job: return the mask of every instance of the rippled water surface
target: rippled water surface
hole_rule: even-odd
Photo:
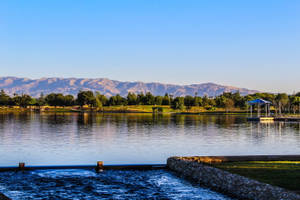
[[[28,165],[73,165],[94,164],[100,159],[106,164],[136,164],[165,163],[167,158],[174,155],[238,155],[261,154],[300,154],[300,123],[275,123],[269,124],[250,122],[246,122],[246,116],[230,115],[163,115],[141,114],[80,114],[76,113],[62,114],[46,114],[28,113],[24,114],[0,114],[0,166],[12,166],[23,160]]]
[[[194,186],[187,182],[178,178],[169,172],[162,170],[138,171],[125,171],[109,170],[98,174],[92,171],[86,170],[37,170],[39,171],[17,172],[9,172],[1,173],[0,180],[0,191],[15,200],[38,199],[99,199],[176,199],[180,200],[185,199],[214,200],[229,200],[229,198],[210,190]]]

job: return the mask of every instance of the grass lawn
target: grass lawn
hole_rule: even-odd
[[[120,105],[116,106],[104,106],[100,108],[90,108],[87,106],[83,106],[83,110],[79,106],[64,106],[66,107],[58,106],[57,107],[51,106],[46,106],[42,107],[44,112],[74,112],[79,111],[77,112],[84,111],[110,112],[131,113],[152,113],[153,111],[153,107],[161,108],[163,113],[170,113],[193,114],[197,114],[201,113],[210,114],[239,114],[247,112],[239,109],[234,109],[232,110],[228,113],[222,108],[207,109],[203,107],[198,107],[194,106],[189,108],[185,108],[181,110],[176,110],[167,105],[160,105],[156,106],[152,105],[130,105],[122,106],[124,105]],[[12,107],[8,107],[0,106],[0,113],[17,112],[30,111],[31,109],[30,108],[24,109],[26,108],[21,108],[17,106]],[[38,107],[30,107],[33,109],[38,109]]]
[[[152,107],[155,107],[151,105],[128,105],[126,106],[104,106],[102,109],[107,112],[119,112],[117,111],[123,112],[121,111],[128,112],[146,112],[151,113],[153,112]],[[163,112],[170,112],[172,111],[170,107],[168,106],[158,106],[156,107],[161,107],[163,108]]]
[[[261,182],[267,183],[272,185],[281,187],[295,192],[300,193],[300,161],[249,161],[245,162],[225,162],[218,164],[214,164],[215,167],[237,174],[257,180]]]
[[[206,109],[202,107],[198,107],[194,106],[188,109],[186,108],[182,110],[175,110],[173,109],[169,106],[161,105],[157,106],[149,105],[129,105],[125,106],[104,106],[102,109],[103,111],[108,112],[133,112],[143,112],[152,113],[153,110],[151,109],[154,107],[159,107],[163,109],[163,113],[185,113],[189,114],[189,113],[193,114],[204,113],[225,113],[225,110],[221,108],[217,108],[214,110],[206,110]],[[245,111],[237,110],[239,109],[229,112],[232,113],[238,112],[237,113],[243,112]]]

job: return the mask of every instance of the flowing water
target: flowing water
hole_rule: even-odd
[[[174,199],[178,200],[187,199],[210,200],[229,200],[229,198],[205,188],[198,187],[178,178],[171,173],[163,170],[135,171],[128,171],[108,170],[98,174],[92,171],[86,170],[77,170],[41,170],[25,172],[4,172],[0,177],[0,192],[4,193],[11,198],[15,200],[38,199],[82,199],[86,200],[107,199]]]

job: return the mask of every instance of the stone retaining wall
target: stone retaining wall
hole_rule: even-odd
[[[195,182],[219,192],[240,199],[263,200],[300,200],[300,195],[286,190],[282,188],[263,183],[235,174],[201,163],[183,159],[179,157],[172,157],[167,159],[167,166],[172,170],[176,172],[180,175]]]
[[[10,198],[6,197],[4,194],[0,193],[0,200],[10,200]]]

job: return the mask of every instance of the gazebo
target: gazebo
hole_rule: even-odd
[[[252,118],[253,106],[255,106],[256,104],[257,108],[257,117],[260,117],[261,111],[261,106],[264,105],[265,107],[265,114],[266,112],[265,116],[270,116],[270,106],[271,102],[266,100],[260,99],[256,99],[254,100],[246,102],[250,105],[250,113]]]

